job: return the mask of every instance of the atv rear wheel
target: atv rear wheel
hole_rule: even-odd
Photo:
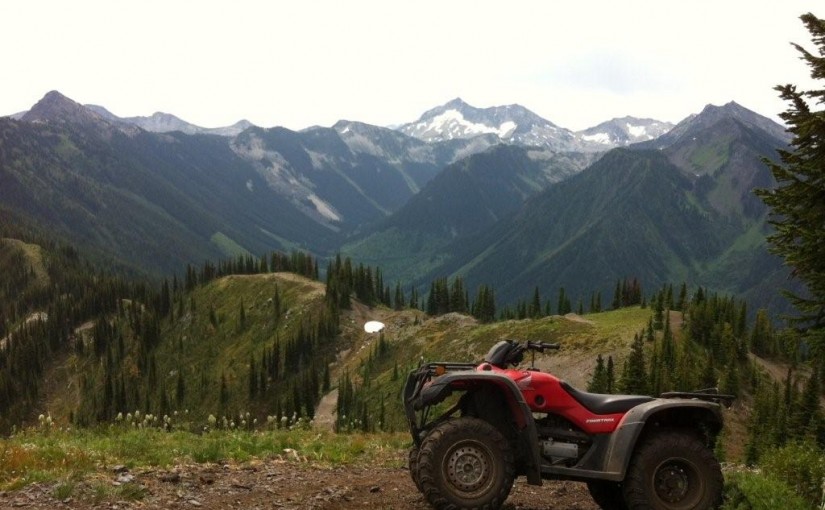
[[[639,447],[632,460],[624,484],[625,499],[630,510],[702,510],[715,508],[721,503],[722,497],[723,478],[719,464],[708,447],[690,432],[669,431],[652,436]]]
[[[494,426],[483,420],[471,417],[462,417],[444,422],[433,429],[422,444],[417,461],[420,489],[430,504],[438,510],[449,510],[471,508],[492,510],[500,507],[509,495],[515,476],[513,452],[508,441]]]
[[[588,489],[593,499],[599,506],[603,510],[629,510],[624,499],[623,489],[621,484],[617,482],[595,480],[587,482]]]

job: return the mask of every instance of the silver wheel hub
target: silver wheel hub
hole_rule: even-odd
[[[451,484],[460,490],[466,492],[470,492],[478,490],[489,480],[490,470],[489,457],[486,451],[474,445],[462,445],[450,452],[446,462],[447,476]]]

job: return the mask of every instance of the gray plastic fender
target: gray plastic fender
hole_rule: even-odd
[[[646,425],[655,421],[657,414],[677,411],[701,417],[689,425],[696,427],[702,421],[720,429],[722,425],[721,407],[716,403],[699,400],[671,399],[657,399],[631,409],[624,417],[616,430],[612,433],[607,448],[604,465],[605,474],[617,481],[623,480],[632,455],[636,448],[636,444]]]
[[[415,397],[411,403],[415,409],[421,409],[426,406],[435,405],[442,401],[453,391],[468,391],[479,385],[494,386],[503,393],[510,407],[519,435],[519,439],[524,445],[523,451],[527,452],[530,458],[526,459],[527,471],[526,475],[528,483],[532,485],[541,485],[541,466],[538,445],[538,433],[532,413],[524,399],[520,390],[513,380],[507,377],[493,373],[470,371],[461,371],[452,373],[447,373],[436,378]]]

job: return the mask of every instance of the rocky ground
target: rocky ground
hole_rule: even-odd
[[[121,466],[73,482],[33,484],[19,490],[0,493],[0,508],[53,509],[241,509],[247,510],[268,509],[344,509],[367,508],[405,510],[425,510],[430,508],[413,484],[406,469],[383,467],[326,467],[296,460],[274,459],[240,464],[182,465],[170,470],[129,470]],[[504,508],[512,510],[597,510],[584,485],[570,482],[547,482],[541,487],[530,486],[518,479]]]

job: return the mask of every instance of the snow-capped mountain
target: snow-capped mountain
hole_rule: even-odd
[[[615,118],[595,126],[575,133],[579,137],[585,141],[602,144],[606,148],[621,146],[652,140],[670,131],[673,127],[672,123],[659,121],[652,119],[643,119],[628,116],[620,118]]]
[[[560,127],[517,104],[484,108],[476,108],[458,98],[426,112],[416,121],[398,127],[401,132],[428,142],[471,138],[481,135],[495,135],[503,142],[521,145],[543,147],[561,151],[604,150],[599,145],[580,141],[572,131]]]
[[[476,108],[457,98],[443,105],[427,111],[417,121],[397,127],[401,132],[428,142],[472,138],[482,135],[495,136],[503,143],[540,147],[556,151],[597,152],[659,137],[673,127],[670,123],[630,117],[608,121],[583,131],[577,132],[558,126],[518,104],[485,108]]]

